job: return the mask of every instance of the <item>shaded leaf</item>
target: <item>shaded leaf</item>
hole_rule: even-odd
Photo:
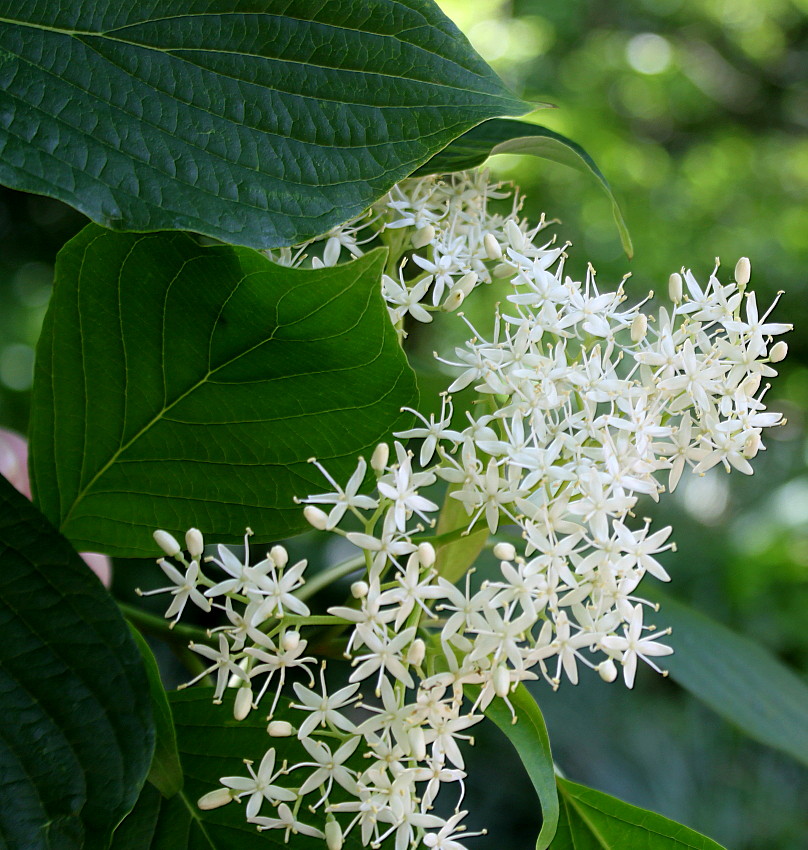
[[[558,834],[550,850],[637,850],[723,850],[721,845],[689,828],[650,811],[632,805],[604,793],[558,777],[557,782],[559,795],[562,803]]]
[[[509,696],[517,721],[513,722],[512,713],[503,700],[495,698],[485,711],[485,715],[494,722],[512,743],[538,795],[542,816],[542,825],[536,843],[536,850],[544,850],[550,846],[557,829],[559,814],[559,802],[555,779],[554,767],[549,738],[541,711],[533,696],[521,683]],[[472,701],[479,695],[479,688],[468,685],[465,689]]]
[[[192,525],[223,542],[240,540],[247,525],[256,529],[256,542],[282,538],[306,528],[301,509],[291,500],[329,487],[307,458],[318,456],[337,478],[349,476],[359,454],[411,420],[399,408],[417,404],[415,378],[400,348],[379,290],[383,250],[335,268],[316,270],[291,269],[275,265],[251,249],[226,246],[201,247],[186,234],[119,234],[91,224],[59,253],[55,287],[38,346],[31,421],[32,479],[37,500],[45,513],[79,548],[125,556],[155,556],[152,530],[161,527],[180,535]]]
[[[630,259],[634,254],[631,238],[619,207],[608,182],[594,161],[582,147],[564,136],[549,129],[532,123],[502,118],[496,118],[478,125],[462,135],[417,170],[416,175],[453,172],[477,167],[491,156],[498,154],[529,154],[565,165],[594,177],[610,199],[612,211],[624,251]]]
[[[135,803],[148,771],[154,747],[154,730],[147,681],[140,655],[116,606],[95,575],[33,505],[0,476],[0,664],[0,713],[4,719],[4,731],[0,738],[0,846],[17,850],[60,850],[105,848],[114,827]]]
[[[665,658],[665,666],[674,680],[752,738],[777,749],[808,765],[808,685],[760,645],[670,597],[655,587],[647,590],[644,585],[643,594],[662,605],[654,620],[660,627],[671,627],[673,632],[666,642],[674,648],[674,655]]]
[[[154,755],[147,779],[166,797],[171,797],[182,789],[183,776],[180,762],[172,713],[167,694],[163,685],[156,660],[147,642],[134,627],[130,626],[132,635],[141,653],[148,678],[153,711],[156,737]]]
[[[146,231],[166,229],[190,230],[256,248],[288,245],[319,234],[357,214],[459,134],[492,116],[525,114],[531,107],[514,97],[432,0],[281,0],[258,4],[244,0],[166,0],[126,4],[113,0],[67,0],[56,5],[0,0],[0,182],[11,187],[59,198],[110,228]]]

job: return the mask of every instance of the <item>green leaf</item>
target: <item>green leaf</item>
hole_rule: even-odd
[[[32,478],[37,499],[44,512],[78,548],[126,556],[155,556],[152,530],[161,527],[180,534],[193,525],[224,542],[240,540],[247,525],[256,529],[256,542],[282,538],[308,527],[292,498],[320,491],[329,485],[307,459],[316,455],[338,479],[348,477],[360,453],[411,421],[399,408],[418,404],[415,378],[400,348],[379,290],[383,250],[331,269],[303,270],[279,267],[251,249],[228,246],[201,247],[188,234],[118,234],[91,224],[59,253],[54,292],[39,341],[31,418]]]
[[[287,758],[290,764],[312,759],[296,738],[270,738],[267,734],[265,713],[253,712],[245,721],[237,722],[232,717],[232,699],[226,696],[224,705],[212,705],[212,688],[194,688],[170,694],[182,763],[186,779],[184,789],[169,801],[162,798],[147,784],[136,807],[116,831],[110,850],[263,850],[269,848],[304,850],[324,850],[323,840],[297,834],[289,844],[284,843],[284,830],[271,830],[259,833],[253,825],[247,823],[243,804],[234,803],[209,811],[200,811],[195,803],[204,794],[220,787],[219,778],[230,775],[248,775],[242,759],[249,758],[258,764],[269,746],[276,748],[276,766]],[[322,814],[310,815],[304,804],[299,813],[300,820],[321,828]],[[362,846],[356,829],[345,841],[344,850],[359,850]],[[347,793],[335,785],[330,798],[332,802],[348,799]],[[348,763],[355,768],[363,769],[368,763],[356,753]],[[278,720],[285,716],[283,699],[275,716]],[[261,815],[273,816],[271,807],[265,804]]]
[[[0,737],[0,846],[20,850],[105,849],[113,829],[134,804],[148,772],[154,746],[154,729],[147,681],[139,653],[113,600],[87,566],[33,505],[0,476],[0,666],[0,708],[5,730]]]
[[[668,596],[657,589],[643,587],[643,595],[662,605],[654,623],[674,630],[666,642],[674,648],[674,654],[665,658],[665,666],[674,680],[752,738],[777,749],[808,766],[808,685],[760,645]]]
[[[432,0],[279,0],[258,3],[247,0],[167,0],[127,4],[116,0],[67,0],[58,4],[0,0],[0,183],[63,200],[109,228],[145,231],[168,229],[191,230],[230,242],[256,247],[288,245],[322,233],[366,209],[371,202],[470,127],[497,115],[524,115],[532,107],[513,96]]]
[[[414,175],[444,173],[475,168],[491,156],[498,154],[529,154],[565,165],[594,177],[610,199],[614,219],[618,229],[623,249],[630,259],[633,255],[633,247],[630,235],[619,207],[608,182],[594,161],[580,145],[562,135],[544,127],[532,123],[496,117],[473,128],[458,138],[416,171]]]
[[[178,750],[173,718],[167,694],[163,686],[156,660],[148,644],[138,631],[130,623],[130,630],[143,659],[149,682],[156,735],[155,748],[150,770],[147,779],[166,797],[170,797],[179,792],[183,784],[183,777]]]
[[[637,850],[723,850],[721,845],[687,827],[657,814],[632,805],[601,792],[558,777],[557,783],[562,805],[558,832],[550,850]]]
[[[495,698],[485,710],[485,715],[494,722],[512,743],[522,762],[538,795],[542,814],[542,825],[536,843],[536,850],[544,850],[550,846],[557,829],[559,814],[559,802],[556,786],[554,768],[549,738],[542,714],[534,698],[524,685],[520,684],[509,696],[516,718],[515,724],[511,712],[502,699]],[[475,700],[481,691],[478,687],[468,686],[464,688],[471,700]]]
[[[484,522],[469,534],[464,534],[469,522],[469,516],[462,502],[451,497],[451,493],[460,489],[459,485],[452,485],[447,489],[440,513],[436,530],[438,537],[445,535],[444,539],[436,544],[436,568],[438,575],[455,584],[476,561],[490,535]]]

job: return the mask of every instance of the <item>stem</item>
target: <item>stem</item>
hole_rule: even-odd
[[[172,629],[170,622],[161,617],[149,613],[141,609],[123,602],[117,602],[124,616],[128,620],[140,630],[172,641],[185,644],[189,640],[212,645],[212,640],[207,631],[198,627],[177,623]]]
[[[300,600],[304,601],[335,581],[365,566],[365,555],[360,555],[330,567],[318,573],[299,590],[296,595]]]

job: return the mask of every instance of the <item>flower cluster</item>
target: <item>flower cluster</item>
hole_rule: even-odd
[[[171,536],[159,531],[158,542],[185,570],[160,562],[174,585],[167,617],[179,616],[188,599],[201,608],[220,607],[230,624],[216,629],[219,647],[194,647],[213,663],[219,699],[229,678],[236,687],[235,714],[241,718],[257,705],[272,680],[278,683],[270,711],[270,736],[295,736],[310,758],[277,767],[275,746],[248,776],[221,778],[222,787],[199,801],[204,808],[247,798],[246,815],[256,826],[322,836],[330,850],[341,847],[344,835],[357,829],[365,846],[391,839],[397,850],[419,846],[463,850],[463,742],[494,698],[506,701],[524,680],[541,679],[556,689],[564,678],[576,684],[582,666],[632,687],[640,660],[652,666],[672,651],[646,619],[653,606],[637,594],[644,576],[669,580],[659,556],[673,547],[670,527],[657,530],[634,516],[639,498],[674,490],[686,468],[700,475],[716,465],[750,474],[764,428],[779,424],[781,415],[765,410],[766,383],[787,347],[773,338],[791,328],[758,310],[746,258],[735,266],[734,280],[720,281],[718,265],[703,287],[688,270],[670,276],[667,303],[651,315],[645,301],[629,306],[623,285],[602,291],[591,268],[582,281],[565,274],[566,250],[537,239],[546,222],[531,227],[520,218],[518,193],[508,217],[490,211],[488,201],[511,197],[481,172],[440,179],[407,180],[377,206],[371,219],[354,222],[328,235],[311,264],[338,262],[344,249],[357,256],[369,230],[396,244],[424,274],[383,283],[393,321],[400,326],[405,313],[426,322],[431,308],[455,309],[477,283],[501,280],[504,302],[488,335],[469,325],[470,339],[442,362],[456,375],[443,397],[440,415],[411,414],[419,421],[359,463],[343,487],[315,460],[330,489],[304,498],[304,514],[314,529],[338,535],[356,549],[356,557],[331,569],[334,576],[356,572],[349,601],[316,620],[342,626],[343,651],[353,667],[346,683],[332,692],[321,668],[319,688],[293,680],[291,703],[281,699],[287,670],[311,665],[301,633],[314,623],[305,604],[304,561],[288,568],[286,551],[276,546],[255,566],[220,547],[212,561],[229,576],[217,583],[203,575],[201,536],[188,532],[189,562]],[[452,543],[480,530],[505,537],[492,547],[500,566],[497,577],[478,583]],[[457,788],[456,814],[445,820],[433,813],[436,798],[448,785]],[[443,516],[461,516],[455,527],[436,530],[441,484],[446,492]],[[451,394],[476,394],[463,419],[455,416]],[[311,244],[277,259],[300,264]],[[416,441],[417,458],[403,441]],[[364,682],[374,698],[358,694]],[[252,683],[268,674],[259,690]]]

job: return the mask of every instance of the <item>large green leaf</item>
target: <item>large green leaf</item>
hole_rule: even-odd
[[[529,154],[565,165],[593,176],[609,198],[623,248],[629,259],[633,254],[632,241],[621,211],[608,182],[594,161],[582,147],[566,137],[547,128],[531,123],[496,117],[473,128],[458,138],[421,167],[415,174],[431,174],[452,172],[477,167],[489,157],[498,154]]]
[[[662,605],[655,619],[656,625],[673,628],[671,636],[666,640],[675,650],[672,656],[665,658],[665,666],[674,680],[752,738],[777,749],[808,765],[808,685],[757,643],[736,633],[654,588],[643,587],[643,594]]]
[[[276,748],[276,766],[286,759],[292,764],[312,759],[296,738],[270,738],[267,734],[265,712],[253,712],[245,721],[237,722],[232,718],[232,699],[226,697],[224,705],[212,705],[212,688],[195,688],[170,694],[185,777],[185,789],[169,800],[161,799],[155,788],[147,785],[136,807],[116,831],[111,850],[262,850],[293,847],[297,850],[324,850],[323,840],[297,834],[289,845],[284,842],[284,830],[270,830],[259,834],[254,825],[247,823],[243,804],[231,803],[221,808],[203,812],[197,808],[197,800],[204,794],[220,787],[219,778],[230,775],[248,775],[242,759],[249,758],[257,764],[270,746]],[[356,829],[345,842],[343,850],[358,850],[362,846]],[[321,816],[311,816],[303,805],[299,814],[301,820],[316,827]],[[333,803],[348,797],[336,784],[330,798]],[[350,763],[361,770],[367,763],[355,754]],[[272,816],[272,809],[267,804],[261,814]],[[283,700],[275,717],[284,717]],[[316,797],[306,799],[313,803]]]
[[[37,509],[0,476],[0,714],[4,720],[0,738],[0,846],[14,850],[61,850],[105,848],[113,828],[134,805],[149,768],[155,743],[148,684],[140,655],[118,610],[101,583]]]
[[[166,797],[170,797],[179,792],[183,784],[183,777],[177,745],[176,736],[172,713],[167,694],[163,685],[156,659],[147,642],[135,628],[130,625],[131,633],[141,653],[148,678],[153,711],[156,738],[154,753],[149,773],[147,779]]]
[[[601,792],[558,777],[557,782],[559,795],[562,803],[558,832],[550,850],[723,850],[721,845],[697,832],[651,811],[644,810]]]
[[[0,183],[61,199],[110,228],[136,230],[184,229],[256,248],[288,245],[323,232],[367,208],[369,204],[464,131],[493,116],[525,114],[532,107],[513,96],[432,0],[149,0],[132,3],[115,0],[65,0],[59,3],[0,0]]]
[[[496,699],[485,709],[485,715],[496,724],[512,743],[538,795],[542,814],[542,824],[536,843],[536,850],[544,850],[550,846],[556,832],[559,816],[559,801],[556,787],[554,767],[549,738],[542,714],[534,698],[524,685],[520,684],[509,696],[515,715],[501,699]],[[479,694],[479,688],[471,686],[465,688],[473,701]]]
[[[293,500],[329,486],[307,459],[316,455],[337,476],[347,477],[359,453],[411,421],[399,408],[417,403],[416,381],[398,344],[379,289],[383,250],[331,269],[303,270],[279,267],[251,249],[227,246],[201,247],[187,234],[119,234],[91,224],[62,250],[57,261],[55,288],[38,347],[31,422],[32,478],[37,499],[44,512],[78,548],[128,556],[155,555],[151,532],[159,526],[178,533],[194,525],[222,541],[236,541],[251,525],[259,542],[291,535],[306,525]]]

